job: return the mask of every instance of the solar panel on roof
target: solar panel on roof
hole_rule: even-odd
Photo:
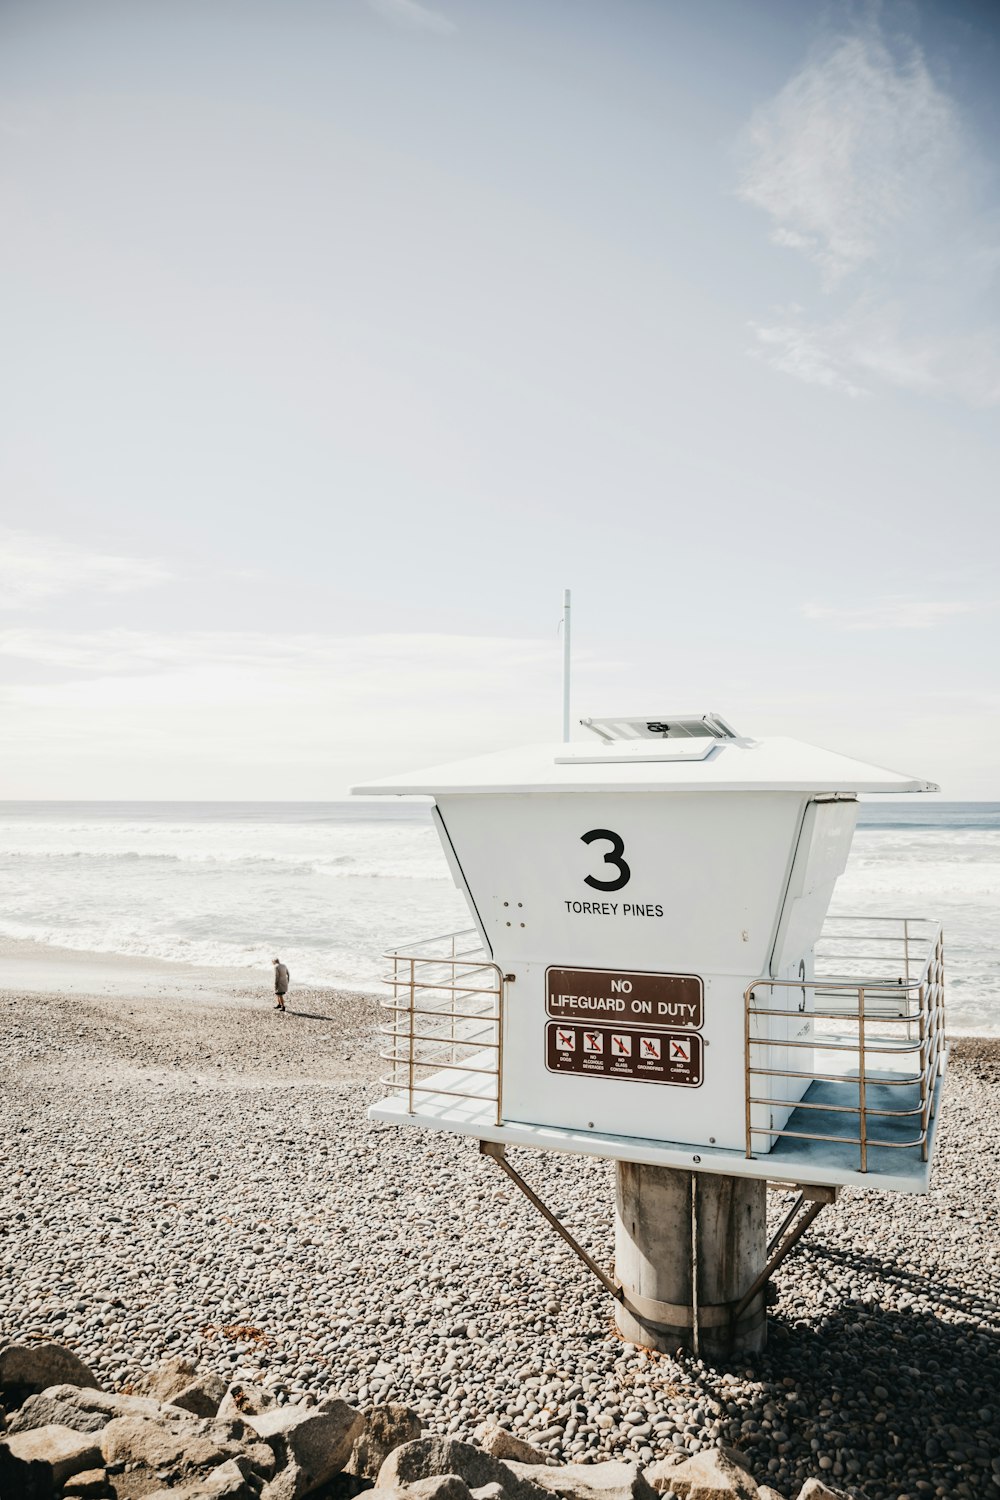
[[[656,740],[702,738],[729,739],[737,738],[736,733],[719,714],[711,713],[703,715],[690,714],[603,718],[585,718],[580,720],[581,725],[607,742],[635,740]]]

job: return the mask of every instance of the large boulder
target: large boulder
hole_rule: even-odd
[[[396,1489],[379,1489],[379,1500],[469,1500],[473,1493],[461,1478],[455,1475],[433,1476]]]
[[[799,1492],[798,1500],[850,1500],[850,1496],[844,1491],[830,1487],[818,1478],[814,1477],[806,1481]]]
[[[45,1462],[23,1459],[12,1453],[6,1441],[0,1441],[0,1496],[18,1497],[18,1500],[53,1500],[55,1490],[51,1469]]]
[[[257,1500],[259,1490],[248,1480],[236,1460],[228,1460],[207,1474],[185,1482],[179,1486],[155,1491],[147,1500]]]
[[[8,1426],[9,1432],[13,1434],[29,1431],[51,1425],[61,1425],[83,1433],[93,1433],[98,1431],[111,1419],[107,1414],[85,1410],[72,1403],[51,1397],[44,1392],[29,1397],[20,1409],[11,1415]]]
[[[267,1479],[276,1471],[272,1449],[242,1422],[199,1419],[169,1406],[160,1406],[156,1418],[125,1416],[112,1419],[99,1435],[103,1457],[107,1464],[123,1464],[165,1477],[174,1485],[203,1477],[232,1458],[246,1471]]]
[[[494,1483],[499,1484],[509,1500],[544,1500],[544,1492],[527,1478],[522,1478],[515,1470],[523,1468],[526,1473],[529,1466],[508,1465],[477,1447],[459,1440],[440,1437],[428,1437],[406,1443],[391,1452],[380,1469],[376,1482],[378,1490],[399,1488],[438,1475],[454,1474],[463,1479],[470,1490]],[[537,1474],[559,1472],[538,1467]]]
[[[51,1386],[62,1383],[99,1389],[99,1382],[87,1365],[73,1352],[53,1342],[24,1344],[13,1343],[0,1348],[0,1389],[23,1391],[25,1395],[42,1391]]]
[[[474,1434],[476,1444],[497,1458],[532,1465],[553,1465],[555,1461],[550,1454],[512,1433],[493,1418],[481,1423]]]
[[[735,1462],[719,1449],[706,1449],[690,1457],[674,1454],[647,1467],[644,1472],[647,1480],[657,1492],[674,1492],[682,1500],[759,1500],[758,1486],[742,1463]]]
[[[137,1394],[148,1396],[162,1403],[173,1405],[202,1417],[215,1416],[227,1390],[227,1384],[221,1377],[210,1372],[199,1373],[195,1364],[181,1356],[172,1356],[162,1361],[144,1376],[136,1385]]]
[[[161,1403],[166,1403],[179,1393],[195,1379],[198,1373],[196,1364],[181,1356],[171,1356],[161,1361],[144,1375],[135,1384],[135,1394],[151,1397]]]
[[[28,1464],[38,1462],[48,1465],[54,1485],[59,1486],[76,1472],[96,1467],[101,1461],[101,1454],[93,1435],[79,1432],[65,1426],[49,1425],[26,1432],[14,1434],[5,1439],[9,1451],[17,1458]]]
[[[420,1438],[423,1425],[418,1414],[408,1407],[399,1403],[373,1407],[364,1413],[365,1425],[355,1442],[345,1470],[360,1478],[376,1479],[384,1461],[395,1448]]]
[[[103,1468],[82,1471],[74,1475],[64,1483],[62,1494],[64,1500],[114,1500],[114,1491],[106,1472]]]
[[[198,1376],[169,1399],[168,1404],[202,1417],[212,1417],[216,1415],[221,1403],[227,1392],[227,1384],[220,1376],[207,1372]]]
[[[182,1413],[171,1408],[168,1413],[160,1403],[149,1397],[126,1395],[67,1385],[57,1385],[28,1398],[20,1409],[10,1419],[10,1431],[25,1431],[55,1422],[83,1432],[97,1432],[115,1417],[133,1416],[159,1420],[174,1416],[183,1421]]]
[[[277,1398],[263,1386],[247,1382],[236,1382],[229,1385],[224,1394],[217,1409],[217,1417],[222,1418],[237,1418],[242,1420],[259,1415],[277,1405]]]
[[[233,1446],[213,1434],[199,1430],[192,1425],[164,1423],[142,1417],[126,1416],[111,1419],[100,1434],[101,1452],[106,1463],[141,1466],[154,1472],[167,1471],[179,1475],[187,1475],[193,1470],[206,1470],[219,1465],[234,1455]]]
[[[297,1405],[281,1406],[246,1418],[247,1423],[273,1451],[280,1470],[262,1492],[266,1500],[296,1500],[317,1488],[343,1469],[364,1426],[362,1414],[337,1397],[329,1397],[311,1407]]]
[[[514,1461],[504,1461],[504,1467],[524,1481],[529,1481],[549,1495],[561,1496],[565,1500],[657,1500],[656,1493],[638,1466],[627,1461],[607,1460],[590,1464],[574,1464],[545,1467],[535,1464],[529,1465]]]

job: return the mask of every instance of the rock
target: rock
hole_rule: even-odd
[[[158,1421],[164,1417],[164,1406],[151,1398],[125,1395],[66,1385],[57,1385],[29,1398],[11,1420],[11,1431],[25,1431],[52,1423],[67,1426],[83,1432],[99,1432],[113,1417],[138,1416]]]
[[[19,1500],[51,1500],[55,1493],[51,1469],[47,1464],[36,1460],[21,1459],[11,1452],[6,1441],[0,1441],[0,1497],[15,1497]]]
[[[417,1413],[410,1408],[399,1404],[390,1404],[383,1406],[375,1406],[365,1413],[365,1426],[356,1440],[345,1470],[361,1478],[376,1479],[383,1462],[395,1448],[419,1438],[422,1430],[422,1422]]]
[[[43,1427],[11,1435],[5,1439],[6,1445],[14,1456],[27,1463],[38,1462],[48,1465],[54,1484],[61,1485],[67,1478],[80,1471],[100,1465],[101,1454],[93,1436],[61,1425],[48,1425]]]
[[[505,1493],[502,1487],[496,1482],[480,1487],[470,1492],[474,1500],[504,1500]]]
[[[728,1459],[739,1467],[743,1469],[748,1473],[752,1473],[752,1468],[749,1461],[741,1450],[722,1444],[718,1444],[718,1451]]]
[[[503,1427],[493,1418],[479,1425],[474,1434],[476,1443],[487,1452],[500,1459],[508,1459],[530,1465],[544,1464],[549,1465],[555,1462],[550,1454],[519,1437]]]
[[[379,1500],[469,1500],[474,1491],[470,1491],[465,1482],[456,1475],[447,1475],[435,1476],[393,1489],[379,1489]]]
[[[221,1403],[227,1392],[226,1382],[220,1377],[212,1373],[206,1373],[198,1376],[176,1394],[169,1398],[168,1404],[202,1417],[214,1417],[218,1412]]]
[[[74,1500],[106,1500],[113,1495],[106,1471],[103,1467],[82,1471],[74,1475],[64,1484],[63,1493],[64,1497],[74,1497]]]
[[[135,1387],[136,1394],[150,1397],[162,1403],[168,1403],[195,1380],[198,1374],[196,1365],[180,1356],[171,1356],[158,1364],[138,1381]]]
[[[110,1418],[106,1414],[86,1410],[68,1402],[53,1398],[45,1393],[29,1396],[20,1409],[11,1416],[9,1426],[10,1433],[26,1432],[50,1425],[61,1425],[83,1433],[98,1432]]]
[[[816,1477],[807,1480],[799,1491],[798,1500],[851,1500],[845,1491],[832,1488]]]
[[[237,1454],[239,1447],[192,1425],[177,1424],[172,1427],[133,1416],[117,1416],[100,1432],[100,1451],[107,1464],[137,1464],[156,1473],[165,1470],[186,1479],[193,1470],[212,1469]]]
[[[8,1344],[0,1350],[0,1389],[22,1389],[28,1394],[42,1391],[51,1386],[62,1383],[99,1389],[99,1382],[85,1363],[71,1351],[55,1343],[48,1342],[35,1344]]]
[[[230,1418],[235,1417],[243,1419],[263,1413],[276,1405],[276,1397],[262,1386],[246,1382],[237,1382],[229,1385],[221,1399],[217,1412],[218,1418]]]
[[[364,1429],[364,1416],[338,1397],[329,1397],[314,1406],[297,1405],[278,1407],[247,1418],[247,1424],[272,1448],[279,1465],[279,1473],[268,1483],[263,1493],[270,1500],[295,1500],[323,1484],[342,1469],[350,1457],[355,1441]]]
[[[550,1467],[523,1464],[515,1461],[505,1461],[504,1466],[523,1481],[529,1481],[550,1495],[558,1495],[567,1500],[657,1500],[655,1491],[637,1464],[616,1460],[608,1460],[591,1464],[573,1464]]]
[[[230,1459],[204,1476],[187,1481],[181,1485],[156,1491],[147,1500],[257,1500],[259,1491],[245,1476],[236,1460]]]
[[[758,1487],[758,1494],[759,1500],[785,1500],[785,1498],[781,1493],[769,1486],[762,1485]]]
[[[146,1500],[217,1500],[221,1495],[232,1500],[258,1500],[260,1489],[247,1480],[234,1460],[228,1460],[225,1464],[213,1469],[206,1475],[187,1480],[180,1484],[144,1493]]]
[[[760,1500],[757,1485],[742,1463],[735,1462],[719,1449],[707,1449],[688,1458],[672,1455],[645,1469],[645,1476],[654,1489],[663,1492],[673,1492],[684,1500]]]
[[[499,1484],[510,1500],[542,1500],[543,1493],[539,1487],[514,1471],[519,1467],[534,1474],[556,1474],[559,1470],[547,1470],[540,1466],[509,1465],[473,1445],[458,1440],[439,1437],[428,1437],[409,1442],[393,1450],[382,1465],[376,1480],[378,1489],[399,1488],[436,1475],[458,1475],[471,1490],[493,1483]]]

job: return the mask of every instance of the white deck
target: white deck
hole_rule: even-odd
[[[780,1138],[769,1153],[747,1158],[743,1152],[592,1132],[568,1130],[517,1122],[496,1123],[495,1076],[448,1071],[439,1077],[449,1088],[478,1097],[460,1099],[447,1092],[416,1093],[411,1115],[405,1091],[369,1107],[368,1118],[385,1123],[410,1126],[518,1146],[798,1184],[845,1186],[920,1194],[928,1191],[944,1067],[935,1090],[934,1115],[928,1134],[928,1161],[921,1160],[919,1147],[869,1147],[867,1173],[860,1172],[858,1143]],[[835,1135],[853,1130],[855,1117],[821,1109],[796,1109],[786,1128]],[[880,1085],[874,1070],[866,1076],[868,1110],[913,1108],[919,1101],[917,1086]],[[846,1074],[843,1083],[812,1083],[804,1103],[857,1103],[857,1084]],[[896,1119],[875,1116],[868,1128],[881,1139],[905,1141],[915,1134],[915,1117]],[[435,1075],[423,1080],[423,1088],[434,1089]]]

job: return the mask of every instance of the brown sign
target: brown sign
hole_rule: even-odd
[[[546,1007],[548,1015],[558,1019],[663,1027],[688,1027],[698,1030],[703,1024],[703,984],[700,976],[620,971],[578,970],[551,967],[546,970]]]
[[[558,1073],[695,1087],[700,1086],[703,1076],[703,1046],[701,1035],[628,1027],[596,1027],[574,1022],[548,1022],[546,1026],[546,1062],[549,1070]]]

